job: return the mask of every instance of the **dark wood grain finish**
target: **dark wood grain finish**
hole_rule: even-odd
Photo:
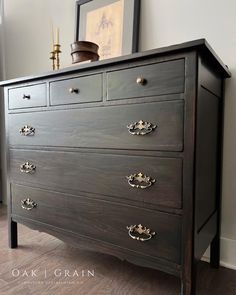
[[[39,107],[46,106],[47,104],[46,84],[42,82],[42,84],[33,85],[21,87],[14,88],[9,90],[9,109],[18,109],[32,107]]]
[[[198,139],[196,145],[197,145],[196,178],[196,211],[199,213],[195,215],[196,230],[198,231],[216,209],[216,191],[217,159],[217,151],[218,131],[217,127],[219,104],[219,98],[215,96],[208,91],[201,87],[199,93],[197,105],[199,111],[198,114],[197,134],[196,135]]]
[[[215,212],[215,213],[211,215],[209,219],[203,224],[202,228],[199,229],[196,235],[195,242],[195,255],[196,259],[200,260],[204,254],[207,248],[211,243],[215,237],[217,232],[217,212]]]
[[[214,65],[216,69],[222,73],[222,78],[227,78],[231,77],[231,73],[228,67],[221,60],[213,49],[209,44],[205,38],[195,40],[169,46],[162,47],[132,54],[104,60],[96,62],[82,64],[78,64],[78,66],[74,66],[66,68],[61,69],[56,71],[52,71],[32,76],[22,77],[0,82],[0,86],[6,86],[15,84],[23,82],[35,80],[55,78],[62,75],[75,73],[82,72],[90,70],[95,70],[98,68],[105,67],[118,66],[118,65],[132,62],[133,63],[142,61],[153,57],[158,58],[162,56],[171,56],[177,55],[181,53],[185,54],[187,52],[198,52],[202,54],[200,55],[207,57],[210,61],[213,68]]]
[[[81,77],[68,79],[50,83],[50,104],[53,105],[74,104],[78,103],[102,101],[103,93],[102,76],[103,75],[99,74],[97,75],[83,76]]]
[[[105,241],[133,251],[169,260],[178,263],[180,262],[180,251],[181,218],[178,216],[127,206],[123,206],[115,203],[114,204],[101,201],[95,201],[75,196],[66,195],[34,189],[27,187],[12,185],[12,214],[22,216],[34,220],[53,225],[60,228],[77,233],[83,236],[86,236]],[[156,235],[150,240],[146,242],[137,241],[130,238],[126,226],[141,224],[155,231]],[[37,203],[37,207],[32,210],[28,211],[21,208],[21,201],[27,197],[32,199]]]
[[[12,204],[10,189],[8,189],[10,246],[17,246],[17,222],[24,223],[32,228],[50,233],[74,245],[79,245],[100,252],[105,252],[140,265],[156,268],[176,275],[181,278],[181,295],[194,295],[196,290],[196,273],[197,263],[207,247],[211,244],[211,265],[215,267],[219,266],[219,259],[221,172],[223,102],[224,98],[223,80],[231,75],[229,71],[205,40],[197,41],[109,60],[87,64],[34,77],[22,78],[1,83],[5,86],[6,139],[8,166],[8,177],[7,188],[14,187]],[[149,241],[155,244],[155,250],[146,245],[139,247],[130,240],[125,244],[122,231],[117,237],[112,229],[117,228],[130,218],[140,217],[149,226],[160,226],[161,234],[165,232],[162,245],[157,239]],[[19,86],[32,86],[41,83],[46,83],[49,95],[52,84],[56,94],[51,104],[47,96],[47,106],[30,108],[10,109],[8,103],[10,90]],[[84,101],[70,100],[64,87],[68,88],[71,79],[86,76],[86,80],[101,74],[102,100],[95,102],[98,94],[93,92]],[[129,187],[127,193],[127,180],[123,177],[128,168],[130,174],[142,172],[148,175],[150,171],[157,179],[155,184],[146,190],[140,191]],[[29,193],[38,200],[45,214],[28,217],[20,215],[19,198]],[[144,136],[131,135],[126,126],[140,120],[146,121],[158,126],[154,131]],[[19,165],[26,161],[37,161],[37,169],[34,175],[19,174]],[[35,136],[21,136],[18,130],[27,124],[35,128]],[[58,208],[50,205],[59,199]],[[11,209],[11,204],[17,205],[13,215]],[[79,227],[73,221],[79,220]],[[92,221],[96,226],[96,231],[92,226]],[[76,215],[72,222],[70,217]],[[102,241],[101,236],[107,237]]]
[[[122,199],[137,201],[142,206],[149,203],[174,208],[182,208],[182,160],[177,158],[168,158],[148,157],[117,155],[89,153],[62,152],[48,151],[16,150],[10,150],[10,177],[12,181],[16,181],[49,187],[53,189],[66,191],[68,190],[90,192],[99,195],[106,195],[117,200]],[[129,185],[126,176],[140,173],[140,172],[156,180],[152,186],[146,189],[134,188]],[[20,172],[20,166],[26,162],[30,162],[36,166],[36,172],[32,174],[28,174]]]
[[[186,95],[187,97],[185,107],[184,144],[185,148],[184,152],[183,169],[183,215],[182,234],[183,232],[182,241],[183,241],[182,248],[182,262],[183,268],[181,274],[181,295],[195,295],[196,285],[196,264],[197,262],[194,255],[194,226],[194,216],[195,212],[194,201],[195,172],[194,173],[195,163],[195,142],[196,115],[197,87],[198,83],[197,78],[197,74],[198,52],[191,52],[186,55]]]
[[[219,97],[223,96],[222,95],[222,80],[221,73],[213,68],[212,67],[211,63],[204,56],[200,56],[202,57],[199,57],[199,84],[204,88],[211,92],[215,95]]]
[[[29,228],[29,222],[27,219],[27,227],[23,225],[19,224],[20,246],[18,251],[7,248],[7,223],[6,208],[0,206],[0,245],[2,253],[0,257],[1,273],[1,280],[0,292],[5,295],[10,295],[15,294],[19,295],[32,294],[45,294],[45,284],[50,285],[52,294],[80,294],[93,295],[104,294],[104,289],[109,294],[142,295],[156,295],[157,293],[165,295],[175,295],[179,294],[180,283],[178,278],[150,268],[150,262],[154,264],[155,259],[150,260],[147,256],[136,254],[136,264],[139,257],[139,265],[146,264],[149,268],[144,268],[127,262],[123,260],[119,260],[114,257],[107,255],[108,244],[103,243],[106,255],[97,252],[99,242],[86,239],[79,236],[76,240],[74,234],[67,232],[67,244],[55,238],[55,231],[59,235],[58,229],[44,225],[38,224],[41,230],[43,229],[54,235],[49,235],[43,232],[33,231]],[[196,294],[200,295],[207,295],[211,294],[218,295],[235,295],[236,285],[236,271],[222,267],[218,270],[210,268],[208,263],[200,262],[198,266],[197,275],[198,278]],[[43,277],[43,271],[39,273],[40,277],[36,279],[43,279],[43,284],[35,284],[35,279],[33,276],[12,280],[11,272],[13,264],[20,267],[20,269],[29,271],[42,265],[43,269],[47,269],[47,278]],[[64,278],[58,283],[58,278],[54,278],[53,271],[59,267],[65,268],[71,271],[77,270],[80,272],[85,269],[95,269],[95,276],[91,278]],[[61,231],[60,238],[65,237],[65,232]],[[119,251],[118,247],[110,246],[111,249]],[[131,257],[135,257],[134,252],[129,251]],[[26,219],[18,218],[19,223]],[[156,264],[161,265],[160,259]],[[35,229],[37,223],[34,221]],[[122,249],[125,257],[125,250]],[[164,262],[166,267],[167,261]]]
[[[223,126],[224,100],[224,82],[222,79],[222,73],[217,67],[213,67],[211,61],[202,54],[198,60],[198,66],[199,70],[198,75],[199,82],[198,87],[198,102],[197,137],[196,152],[197,156],[196,161],[196,199],[195,220],[196,224],[195,231],[195,244],[199,246],[195,250],[196,259],[199,259],[207,245],[210,243],[210,260],[213,267],[218,268],[220,256],[220,212],[222,188],[221,184],[222,180],[222,158]],[[203,120],[207,121],[207,126],[202,124]],[[208,180],[206,184],[206,177]]]
[[[84,147],[120,149],[155,150],[183,151],[183,119],[184,103],[182,99],[177,101],[171,101],[121,106],[110,106],[97,108],[77,109],[58,111],[21,114],[13,114],[9,116],[9,145],[50,146]],[[136,136],[129,133],[127,126],[140,120],[143,120],[158,126],[155,130],[149,134],[144,136]],[[18,131],[26,124],[35,128],[35,136],[22,136]]]
[[[132,68],[116,71],[108,72],[107,77],[107,85],[108,100],[114,100],[127,98],[140,97],[162,95],[167,94],[180,93],[184,92],[185,78],[185,59],[181,59],[177,60],[159,63],[146,66],[143,66]],[[139,78],[143,78],[143,86],[141,81],[140,85],[137,80]]]

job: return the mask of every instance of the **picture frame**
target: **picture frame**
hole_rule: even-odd
[[[75,36],[75,41],[89,41],[95,43],[99,46],[99,53],[100,59],[105,59],[130,54],[138,51],[139,37],[140,0],[76,0],[76,13]]]

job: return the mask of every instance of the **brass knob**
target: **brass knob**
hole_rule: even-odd
[[[29,95],[23,94],[23,99],[30,99],[32,97]]]
[[[147,81],[146,79],[142,77],[138,77],[136,80],[136,83],[139,85],[144,85],[148,82]]]
[[[72,95],[74,93],[77,94],[79,93],[79,89],[77,88],[70,88],[69,91]]]

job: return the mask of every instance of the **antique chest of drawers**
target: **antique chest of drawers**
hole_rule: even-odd
[[[3,82],[5,99],[6,183],[5,192],[8,196],[9,220],[9,247],[17,247],[17,223],[22,223],[32,228],[49,233],[76,246],[110,254],[142,266],[151,267],[178,276],[182,283],[181,293],[187,295],[194,294],[194,287],[196,263],[211,244],[211,265],[217,267],[219,263],[219,241],[221,174],[221,153],[224,79],[230,77],[230,73],[204,39],[109,60],[80,65],[34,77],[22,78]]]

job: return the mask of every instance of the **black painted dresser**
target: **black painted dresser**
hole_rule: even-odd
[[[17,222],[22,223],[32,228],[49,233],[76,246],[110,254],[142,266],[158,269],[177,276],[182,280],[182,294],[189,295],[195,292],[195,277],[196,263],[211,244],[211,266],[219,266],[219,239],[221,176],[221,154],[224,90],[224,79],[230,77],[230,73],[205,40],[202,39],[182,44],[108,60],[80,65],[34,77],[21,78],[3,82],[5,99],[7,192],[9,211],[9,237],[10,247],[17,247]]]

